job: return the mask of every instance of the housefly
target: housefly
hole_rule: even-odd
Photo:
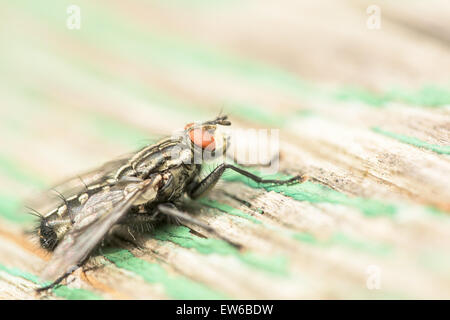
[[[182,197],[186,194],[193,199],[200,197],[215,185],[225,170],[232,170],[259,183],[282,184],[300,182],[300,176],[285,180],[269,180],[263,179],[237,166],[223,162],[217,166],[205,177],[200,174],[205,161],[196,161],[200,159],[206,159],[205,155],[225,155],[230,137],[218,129],[223,126],[230,126],[231,122],[224,116],[220,116],[213,120],[200,123],[189,123],[180,133],[143,148],[134,153],[105,164],[99,168],[69,180],[54,189],[60,199],[59,204],[49,208],[43,213],[36,213],[40,218],[36,233],[42,248],[53,252],[52,257],[42,272],[42,278],[53,283],[39,290],[49,289],[57,284],[83,264],[96,247],[102,244],[106,238],[149,230],[165,217],[194,224],[218,236],[213,228],[180,209]]]

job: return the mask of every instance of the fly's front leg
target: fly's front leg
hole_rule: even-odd
[[[176,206],[171,203],[167,203],[165,204],[161,204],[157,206],[157,210],[161,213],[166,215],[180,220],[185,222],[194,224],[221,239],[225,241],[235,247],[239,249],[241,246],[230,241],[222,236],[212,227],[193,217],[191,215],[176,208]]]
[[[205,178],[199,182],[189,186],[188,193],[189,196],[194,199],[200,196],[210,189],[211,187],[215,185],[222,175],[226,169],[230,169],[237,172],[242,175],[247,177],[258,183],[262,183],[275,184],[279,185],[288,184],[296,182],[302,182],[304,178],[300,175],[286,180],[268,179],[264,179],[245,170],[233,165],[223,163],[217,167]]]

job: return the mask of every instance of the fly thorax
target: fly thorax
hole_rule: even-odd
[[[172,147],[170,159],[166,162],[166,167],[170,168],[171,167],[177,166],[183,164],[192,164],[193,162],[193,154],[191,150],[181,145],[180,145],[173,148]]]

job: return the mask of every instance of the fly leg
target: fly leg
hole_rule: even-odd
[[[238,249],[241,247],[240,245],[232,242],[221,235],[212,227],[206,224],[191,216],[191,215],[176,208],[176,206],[171,203],[164,203],[166,204],[161,204],[157,206],[158,212],[185,222],[194,224],[212,234],[218,238],[225,241]]]
[[[66,278],[70,275],[76,270],[81,267],[84,263],[84,260],[83,262],[75,266],[69,271],[64,274],[58,278],[50,284],[46,286],[42,287],[36,289],[36,292],[41,292],[49,290],[53,288],[59,284]]]
[[[142,244],[139,243],[137,234],[135,236],[136,231],[128,225],[117,224],[108,232],[107,236],[103,240],[100,248],[99,249],[100,254],[103,255],[103,253],[101,250],[102,247],[107,247],[111,246],[116,247],[122,247],[125,243],[134,246],[132,247],[142,248]]]
[[[262,183],[275,184],[280,185],[293,183],[297,182],[301,182],[305,179],[300,175],[294,177],[286,180],[268,179],[264,179],[246,170],[240,168],[236,166],[229,164],[223,163],[217,167],[205,178],[199,182],[195,184],[189,186],[188,193],[189,196],[194,199],[205,193],[207,191],[213,186],[215,185],[226,169],[230,169],[237,172],[242,175],[245,176],[258,183]]]
[[[161,219],[157,215],[157,211],[146,209],[144,205],[141,205],[129,211],[122,221],[111,228],[105,240],[106,244],[120,245],[120,241],[130,243],[136,247],[143,248],[142,244],[139,243],[139,239],[140,235],[151,232]]]

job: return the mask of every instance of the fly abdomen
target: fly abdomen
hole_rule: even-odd
[[[66,197],[61,194],[57,193],[61,200],[58,205],[52,210],[43,215],[37,230],[41,247],[47,250],[53,250],[59,242],[72,227],[75,221],[76,217],[80,212],[84,205],[92,195],[107,189],[110,188],[110,182],[106,181],[101,183],[90,186],[86,186],[82,192]]]
[[[58,241],[57,235],[53,228],[49,225],[48,224],[46,219],[42,219],[38,228],[38,234],[41,247],[47,250],[52,250],[55,248]]]
[[[41,247],[47,250],[51,251],[55,248],[58,243],[71,228],[71,221],[68,219],[64,219],[52,217],[47,218],[42,218],[39,226],[37,231]]]

